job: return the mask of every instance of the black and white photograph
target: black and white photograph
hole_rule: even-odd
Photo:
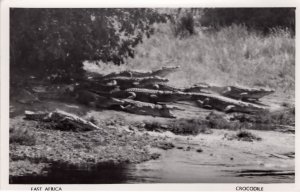
[[[53,8],[9,7],[9,110],[9,178],[8,184],[197,184],[226,184],[230,183],[295,184],[295,65],[296,7],[190,7],[123,7]]]

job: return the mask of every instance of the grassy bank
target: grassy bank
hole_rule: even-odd
[[[173,85],[182,86],[186,86],[200,82],[214,83],[224,85],[263,86],[273,88],[279,93],[284,93],[294,97],[295,81],[295,40],[288,31],[281,29],[272,30],[274,32],[266,36],[254,31],[247,30],[246,27],[234,25],[217,31],[204,31],[198,30],[197,34],[183,38],[175,37],[172,26],[168,24],[161,24],[156,26],[156,33],[148,39],[144,39],[143,43],[139,45],[135,48],[135,58],[126,60],[127,64],[119,67],[104,64],[90,69],[98,71],[102,73],[127,69],[149,70],[166,65],[177,65],[181,66],[181,70],[171,75],[169,79]]]
[[[234,25],[216,32],[200,32],[196,35],[182,39],[172,36],[172,29],[167,25],[158,25],[156,35],[155,35],[136,48],[137,53],[135,58],[128,61],[129,68],[148,69],[159,67],[166,61],[165,65],[178,65],[183,68],[170,78],[170,82],[180,86],[184,86],[204,81],[207,82],[226,85],[231,84],[240,84],[250,86],[268,86],[282,92],[293,92],[295,85],[295,39],[290,36],[288,31],[280,30],[276,30],[271,34],[267,36],[263,36],[255,32],[248,31],[245,27]]]

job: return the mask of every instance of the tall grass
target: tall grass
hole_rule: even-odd
[[[200,82],[204,82],[221,84],[239,84],[249,86],[266,86],[277,89],[284,92],[289,91],[294,91],[295,81],[295,39],[290,36],[288,31],[278,29],[273,31],[269,36],[263,36],[256,32],[249,31],[243,26],[234,25],[223,29],[217,32],[202,32],[184,39],[175,38],[171,30],[168,25],[157,25],[157,34],[148,39],[136,48],[136,58],[128,60],[128,68],[143,69],[151,69],[160,67],[162,65],[181,65],[181,71],[173,74],[170,78],[170,83],[180,86],[185,86]],[[169,63],[163,63],[166,61],[172,61]]]
[[[294,95],[295,81],[295,39],[290,35],[289,31],[281,29],[274,29],[269,35],[265,36],[255,31],[250,31],[244,26],[238,25],[234,25],[224,28],[219,31],[202,31],[198,30],[196,34],[183,38],[176,37],[170,24],[157,24],[155,34],[148,39],[144,39],[143,43],[139,45],[135,48],[135,58],[131,58],[126,61],[126,65],[114,70],[132,69],[147,70],[158,68],[168,65],[177,65],[181,66],[181,70],[169,76],[170,84],[182,87],[201,82],[213,83],[223,85],[263,86],[273,88],[278,92]],[[106,68],[102,66],[101,71]]]

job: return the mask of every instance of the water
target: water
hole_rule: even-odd
[[[248,170],[255,167],[255,165],[247,164],[225,164],[206,161],[208,160],[205,156],[201,161],[201,153],[172,149],[173,150],[161,151],[162,155],[158,160],[152,160],[138,164],[123,164],[119,165],[109,164],[103,164],[87,168],[79,168],[62,165],[53,165],[46,176],[27,176],[11,178],[10,183],[15,184],[108,184],[141,183],[290,183],[294,182],[294,172],[282,172],[282,174],[273,175],[268,173],[277,170],[257,170],[257,167],[251,171]],[[260,171],[267,173],[260,176],[254,176],[250,173],[256,173]],[[240,176],[241,170],[247,170],[243,172],[250,172],[249,176]]]
[[[108,184],[119,183],[126,183],[128,173],[125,173],[129,170],[123,165],[104,164],[86,168],[81,168],[63,165],[55,164],[48,170],[48,174],[43,176],[33,176],[35,175],[27,176],[22,176],[14,177],[10,178],[10,183],[23,184],[95,184],[104,183]]]

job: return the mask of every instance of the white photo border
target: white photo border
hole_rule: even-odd
[[[300,167],[298,162],[299,158],[299,151],[300,145],[299,136],[300,132],[296,130],[295,139],[295,184],[244,184],[240,183],[236,184],[173,184],[103,184],[87,185],[83,184],[61,185],[31,185],[9,184],[9,107],[9,10],[11,7],[30,8],[99,8],[103,7],[107,8],[144,7],[170,8],[183,7],[296,7],[296,64],[299,59],[299,26],[300,22],[299,17],[299,1],[295,0],[249,0],[247,1],[235,0],[176,0],[111,0],[107,1],[101,0],[14,0],[2,0],[1,3],[1,54],[0,83],[1,92],[0,105],[1,109],[0,120],[1,124],[0,135],[1,148],[0,149],[0,190],[23,190],[30,191],[33,186],[59,186],[65,191],[85,191],[89,190],[116,191],[205,191],[236,191],[236,186],[250,186],[263,187],[265,191],[300,191],[299,178]],[[299,125],[298,120],[300,116],[297,109],[300,104],[298,99],[300,90],[297,75],[300,75],[297,63],[295,67],[296,71],[295,101],[296,109],[296,129],[298,129]]]

